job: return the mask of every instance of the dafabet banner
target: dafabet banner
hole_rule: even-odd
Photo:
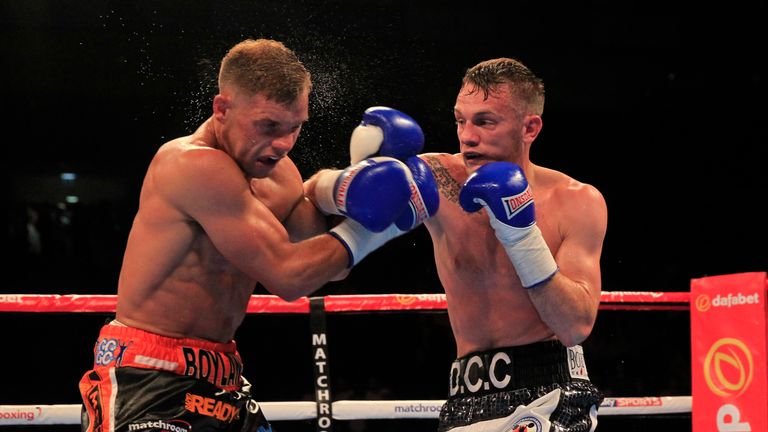
[[[768,431],[768,378],[765,371],[768,366],[766,355],[768,332],[766,325],[766,272],[756,272],[692,279],[691,286],[692,393],[693,398],[692,415],[693,431],[752,432]]]

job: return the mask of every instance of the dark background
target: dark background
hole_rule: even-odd
[[[765,220],[766,174],[766,53],[768,6],[765,1],[735,1],[708,6],[693,2],[571,2],[537,1],[475,2],[453,6],[431,1],[377,0],[202,2],[0,0],[0,49],[5,140],[1,165],[6,192],[2,293],[61,294],[114,294],[122,251],[136,209],[142,176],[155,150],[168,139],[191,133],[210,113],[218,62],[230,46],[245,38],[269,37],[280,40],[299,54],[314,76],[310,118],[292,155],[305,177],[322,167],[346,165],[349,135],[367,106],[384,105],[398,108],[417,119],[426,133],[425,151],[454,152],[458,149],[451,108],[464,70],[482,60],[504,56],[516,57],[528,65],[548,85],[543,132],[532,148],[532,161],[566,173],[601,190],[608,204],[609,221],[602,262],[604,291],[688,291],[690,278],[767,269]],[[328,317],[335,394],[354,399],[444,399],[449,365],[455,353],[445,313],[426,314],[350,315]],[[610,396],[690,395],[689,334],[687,312],[603,312],[585,345],[591,378]],[[6,344],[2,356],[5,370],[15,371],[0,388],[0,404],[79,403],[76,382],[89,364],[93,339],[105,315],[1,314]],[[311,398],[312,370],[307,316],[249,316],[237,334],[250,378],[261,400],[294,400]],[[317,293],[440,293],[428,233],[422,228],[391,242],[361,263],[346,281],[328,284]],[[38,214],[39,250],[30,247],[26,228],[30,209]],[[393,428],[391,422],[351,422],[338,428]],[[433,430],[435,423],[424,421],[394,428]],[[311,430],[310,425],[285,423],[279,430]],[[75,181],[60,180],[63,171],[78,174]],[[605,431],[617,420],[604,417]],[[66,196],[78,196],[78,203],[66,203]]]

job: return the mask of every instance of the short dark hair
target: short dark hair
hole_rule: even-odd
[[[467,70],[462,80],[462,85],[471,87],[471,92],[482,91],[485,98],[503,84],[509,84],[514,96],[521,100],[525,105],[528,112],[539,115],[543,114],[545,91],[543,80],[538,77],[526,66],[518,60],[511,58],[498,58],[481,62]]]
[[[239,90],[252,95],[263,93],[267,98],[283,104],[288,104],[294,102],[304,90],[311,90],[312,85],[310,73],[298,58],[293,51],[280,42],[267,39],[247,39],[233,46],[224,57],[221,63],[218,80],[220,90],[228,86],[233,86]]]

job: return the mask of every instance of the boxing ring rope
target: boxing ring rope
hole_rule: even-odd
[[[0,294],[0,312],[61,313],[113,313],[116,307],[117,295],[46,295],[24,294]],[[447,307],[445,294],[382,294],[380,295],[330,295],[324,297],[326,312],[372,312],[418,310],[443,310]],[[601,292],[601,294],[600,310],[688,310],[690,306],[690,292]],[[274,295],[252,295],[247,308],[247,313],[309,313],[310,301],[308,297],[303,297],[293,302],[287,302]]]
[[[446,306],[445,294],[384,294],[380,295],[332,295],[312,299],[305,297],[293,302],[287,302],[273,295],[253,295],[248,303],[247,313],[307,314],[311,312],[311,302],[319,300],[326,313],[445,310]],[[0,312],[21,313],[115,313],[117,295],[62,295],[0,294]],[[380,400],[372,401],[350,400],[331,401],[332,418],[336,420],[397,419],[436,419],[444,400]],[[80,423],[81,404],[37,405],[0,405],[0,427],[14,425],[67,425]],[[602,292],[600,310],[690,310],[690,292]],[[666,396],[662,397],[651,397],[605,398],[599,410],[599,415],[639,415],[691,413],[692,396]],[[286,402],[259,402],[266,416],[271,420],[309,420],[318,418],[317,401],[290,401]]]

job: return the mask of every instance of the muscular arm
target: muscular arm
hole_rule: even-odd
[[[330,235],[319,235],[297,243],[292,243],[286,230],[269,209],[260,201],[252,197],[247,180],[232,160],[218,150],[208,149],[196,149],[185,152],[176,163],[178,169],[161,180],[167,200],[200,225],[223,256],[243,273],[260,282],[273,293],[287,300],[292,300],[314,291],[345,269],[349,258],[345,248]]]
[[[325,217],[317,209],[307,197],[302,196],[293,209],[285,222],[285,226],[289,234],[291,241],[298,242],[326,232],[328,228]]]
[[[316,200],[316,188],[318,180],[323,173],[333,170],[331,169],[322,169],[313,175],[307,180],[303,184],[304,191],[304,195],[309,203],[320,216],[324,216],[318,209],[320,208]]]
[[[314,235],[327,232],[329,228],[335,225],[333,221],[319,211],[317,205],[309,198],[315,196],[314,189],[318,175],[314,175],[308,180],[304,182],[304,196],[299,204],[296,208],[287,222],[286,226],[294,226],[290,229],[292,241],[296,241]],[[347,268],[332,278],[331,281],[337,281],[345,279],[349,274],[351,269]],[[336,219],[336,223],[343,218],[340,216],[332,216]],[[292,223],[291,219],[302,221],[299,223]]]
[[[600,299],[601,286],[600,265],[600,257],[607,224],[607,211],[604,199],[598,191],[590,186],[582,185],[579,189],[570,194],[561,211],[569,218],[561,225],[563,240],[555,258],[560,270],[550,281],[526,291],[542,319],[565,345],[572,346],[581,343],[590,333],[595,322]]]

